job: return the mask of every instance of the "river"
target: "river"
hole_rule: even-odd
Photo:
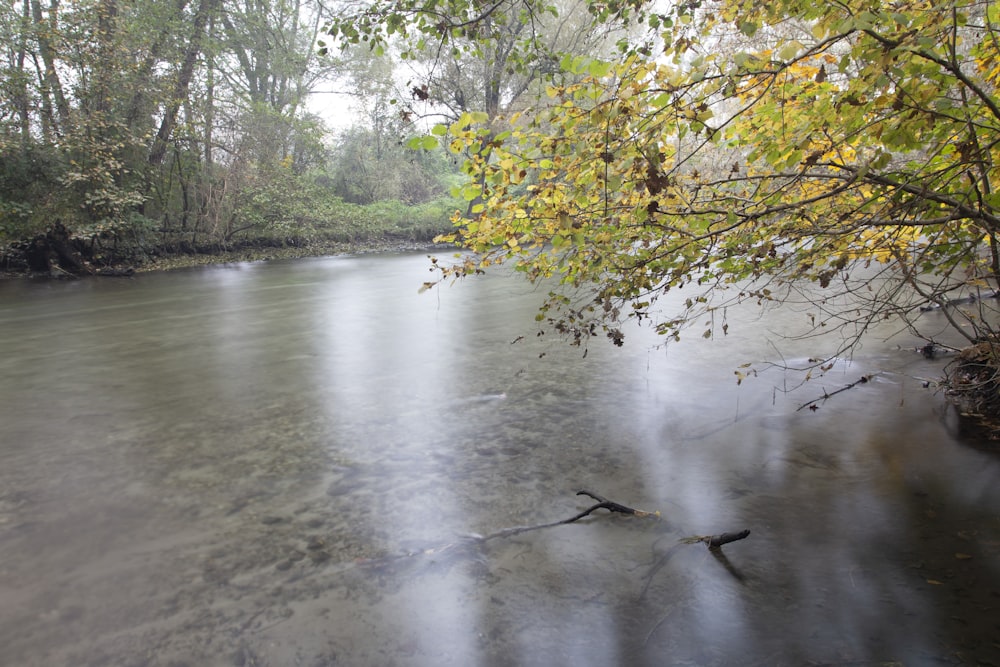
[[[820,341],[782,338],[802,311],[732,312],[729,335],[659,346],[651,332],[629,328],[623,349],[596,338],[587,352],[533,331],[533,316],[544,294],[502,272],[418,295],[429,265],[422,253],[234,265],[68,282],[19,280],[0,283],[0,665],[11,666],[642,665],[999,664],[1000,655],[1000,456],[957,436],[945,402],[925,381],[940,377],[944,361],[923,359],[908,336],[870,336],[854,355],[790,392],[803,375],[759,365],[780,350],[790,365],[822,352]],[[577,522],[482,541],[474,536],[568,519],[592,504],[581,488],[660,517],[597,512]],[[745,530],[751,535],[716,552],[684,538]],[[804,409],[803,404],[869,375],[872,379]],[[735,372],[745,361],[763,371],[737,384]]]

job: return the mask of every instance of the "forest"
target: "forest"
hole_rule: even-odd
[[[80,272],[153,263],[156,258],[248,248],[291,248],[306,254],[349,243],[426,242],[446,229],[454,204],[448,193],[458,166],[441,151],[409,151],[401,142],[413,126],[395,106],[401,78],[388,57],[376,58],[366,48],[347,54],[321,56],[316,45],[325,17],[323,6],[309,0],[78,2],[29,0],[3,6],[0,100],[0,269]]]

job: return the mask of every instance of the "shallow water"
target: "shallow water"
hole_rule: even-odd
[[[418,296],[428,263],[422,254],[235,265],[117,279],[0,283],[0,665],[19,665],[799,665],[809,663],[1000,664],[1000,458],[955,437],[943,402],[921,382],[941,374],[941,365],[914,354],[915,340],[870,338],[857,354],[791,394],[780,391],[801,378],[772,369],[737,386],[734,368],[773,355],[773,341],[792,359],[821,353],[815,341],[777,341],[801,312],[771,311],[762,319],[734,313],[729,337],[657,348],[649,333],[631,330],[623,350],[595,340],[588,353],[533,334],[530,323],[542,296],[514,278],[497,275]],[[662,515],[658,520],[598,512],[580,522],[484,541],[468,537],[568,518],[590,505],[580,488]],[[745,529],[752,535],[715,553],[682,538]],[[821,402],[815,412],[799,406],[872,372],[873,380]]]

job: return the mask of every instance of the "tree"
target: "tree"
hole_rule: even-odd
[[[23,0],[0,9],[0,35],[4,36],[0,73],[0,239],[13,240],[37,236],[58,220],[78,242],[86,239],[91,249],[99,239],[144,243],[156,227],[164,244],[201,234],[222,242],[247,225],[233,218],[246,212],[261,213],[256,203],[266,199],[272,211],[282,212],[303,184],[292,182],[327,159],[319,121],[303,109],[308,92],[338,63],[319,57],[314,46],[320,19],[315,4],[301,0],[91,0],[63,4],[58,0]],[[269,213],[254,217],[265,222],[277,217]]]
[[[561,79],[568,73],[560,71],[558,63],[561,53],[586,54],[593,57],[612,55],[615,35],[621,31],[599,27],[588,19],[585,5],[577,0],[563,0],[549,11],[525,12],[525,5],[517,0],[505,0],[493,6],[492,11],[471,27],[450,38],[451,49],[443,54],[441,49],[425,49],[408,53],[408,58],[416,62],[413,97],[429,102],[433,110],[448,122],[455,122],[466,112],[483,111],[491,121],[529,104],[528,100],[544,96],[544,89],[537,83],[560,74]],[[455,58],[444,54],[459,54]]]
[[[394,200],[411,205],[417,205],[445,195],[458,170],[450,155],[432,142],[432,150],[408,150],[403,141],[414,132],[414,111],[405,103],[409,94],[398,73],[397,59],[385,54],[376,55],[366,48],[356,48],[349,51],[347,87],[354,98],[351,107],[351,125],[339,131],[332,151],[331,174],[334,191],[347,202],[368,205],[377,201]]]
[[[0,156],[9,167],[0,182],[0,203],[7,212],[16,212],[14,225],[6,215],[0,233],[11,236],[32,231],[33,227],[60,219],[73,230],[84,226],[94,229],[127,217],[142,199],[141,169],[131,162],[137,154],[145,154],[144,128],[135,128],[126,121],[123,110],[136,81],[131,78],[135,55],[143,52],[145,43],[137,16],[145,10],[144,4],[121,6],[114,0],[96,0],[63,6],[56,0],[43,4],[38,0],[25,0],[15,23],[11,6],[4,10],[4,31],[17,51],[8,47],[7,65],[2,72],[4,88],[10,88],[18,122],[9,122],[7,112],[0,128]],[[29,180],[29,187],[22,187],[22,179]]]
[[[588,19],[585,5],[579,0],[559,0],[559,8],[525,3],[518,0],[500,0],[486,9],[453,5],[454,19],[445,19],[443,13],[430,5],[384,5],[377,3],[356,14],[346,14],[327,26],[328,31],[350,46],[370,40],[376,54],[389,50],[400,52],[403,60],[410,62],[411,76],[405,97],[411,98],[402,115],[409,121],[436,119],[449,123],[457,122],[465,113],[478,112],[485,114],[483,123],[497,134],[508,130],[507,116],[544,97],[543,80],[569,76],[558,68],[559,53],[610,54],[618,29],[601,28]],[[413,32],[394,22],[401,12],[414,12]],[[414,148],[427,148],[436,144],[428,138],[413,137],[408,144]],[[468,151],[481,150],[489,141],[463,148],[471,160],[484,158]],[[440,16],[441,20],[428,24],[420,18],[427,13]],[[467,18],[474,11],[478,12],[472,19]]]
[[[946,304],[956,291],[986,291],[1000,280],[998,165],[1000,154],[1000,4],[985,2],[901,0],[890,5],[868,1],[743,3],[736,0],[688,0],[663,11],[645,2],[589,2],[594,20],[641,24],[648,30],[643,38],[622,43],[619,59],[563,57],[561,70],[583,76],[582,81],[548,87],[549,104],[510,115],[510,132],[492,133],[485,113],[469,113],[435,133],[456,150],[469,151],[467,199],[478,201],[451,237],[476,253],[455,266],[441,266],[446,275],[466,275],[505,261],[534,280],[559,280],[539,317],[580,344],[601,333],[622,344],[621,320],[651,320],[662,334],[677,337],[685,325],[746,299],[767,303],[806,289],[812,305],[807,334],[848,327],[847,347],[873,322],[896,316],[912,327],[920,303]],[[415,29],[445,42],[480,21],[489,8],[456,2],[403,3],[383,17],[387,32]],[[991,333],[983,300],[970,309],[946,311],[970,342]],[[666,292],[695,288],[682,313],[659,313],[655,304]],[[527,16],[544,8],[528,0]]]
[[[150,157],[154,172],[144,214],[159,221],[165,233],[205,234],[227,242],[237,231],[266,230],[275,216],[262,210],[281,210],[299,186],[289,182],[323,159],[317,119],[304,112],[304,98],[331,67],[331,62],[320,62],[313,45],[319,25],[312,4],[298,0],[200,0],[190,21],[189,34],[202,37],[186,39],[175,59],[171,88]]]
[[[172,137],[182,103],[187,100],[198,59],[202,53],[207,36],[207,30],[211,19],[222,5],[222,0],[200,0],[191,22],[187,45],[173,81],[172,93],[164,102],[164,110],[149,155],[149,163],[154,166],[158,166],[162,163],[167,151],[169,141]]]

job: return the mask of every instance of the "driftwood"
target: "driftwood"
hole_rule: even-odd
[[[654,563],[647,572],[644,585],[639,596],[641,598],[645,597],[657,573],[666,566],[669,560],[685,545],[705,543],[710,553],[736,580],[743,581],[744,575],[728,560],[721,547],[729,543],[746,539],[750,534],[750,530],[744,530],[739,532],[705,536],[693,536],[682,538],[675,544],[657,557]],[[666,616],[656,623],[647,635],[646,641],[666,619]]]
[[[484,535],[478,534],[461,535],[459,540],[401,554],[354,561],[350,567],[380,568],[420,556],[438,557],[448,554],[462,554],[480,547],[493,540],[512,537],[524,533],[574,523],[602,509],[612,512],[643,518],[660,518],[660,513],[641,510],[615,502],[587,490],[581,490],[576,494],[590,497],[598,502],[569,518],[553,522],[508,528]],[[641,595],[644,595],[657,571],[661,569],[677,549],[687,544],[704,543],[714,557],[738,578],[742,577],[728,561],[722,551],[721,546],[749,537],[750,530],[706,536],[693,536],[681,539],[651,567]],[[291,561],[283,561],[280,565],[284,570],[291,565]]]
[[[814,411],[818,409],[817,403],[828,399],[835,395],[848,390],[860,384],[866,384],[874,377],[870,374],[861,377],[860,379],[832,392],[824,392],[823,396],[817,398],[807,402],[799,406],[796,411],[799,411],[807,407]]]
[[[659,512],[652,512],[636,509],[607,499],[599,495],[586,490],[581,490],[575,495],[585,495],[599,502],[573,516],[563,520],[548,523],[509,528],[485,535],[472,534],[465,536],[470,542],[486,542],[497,538],[514,536],[522,533],[574,523],[600,509],[605,509],[611,512],[642,517],[661,517]],[[686,544],[705,543],[710,550],[720,550],[724,545],[745,539],[750,535],[750,530],[746,529],[738,532],[704,536],[694,536],[683,538],[679,542]]]
[[[742,583],[745,579],[743,573],[731,563],[721,548],[725,544],[744,539],[750,535],[750,530],[744,530],[737,533],[725,533],[713,536],[695,536],[684,538],[660,557],[647,574],[646,581],[640,594],[640,598],[645,597],[656,573],[663,568],[674,553],[684,544],[704,543],[708,546],[709,552],[713,557],[733,578]],[[669,608],[665,614],[648,630],[643,643],[644,646],[678,607],[676,605]]]
[[[718,535],[708,536],[695,536],[684,538],[681,541],[686,544],[705,543],[709,549],[719,549],[726,544],[747,538],[750,534],[750,530],[744,530],[736,533],[723,533]]]
[[[467,541],[446,546],[445,550],[455,546],[483,544],[490,540],[503,537],[510,537],[526,532],[573,523],[600,509],[605,509],[611,512],[642,517],[660,517],[660,513],[640,510],[611,501],[597,494],[582,489],[576,494],[587,496],[599,502],[567,519],[550,523],[504,529],[484,536],[476,535],[467,536]],[[741,531],[707,536],[694,536],[683,538],[656,561],[646,575],[646,581],[640,594],[640,598],[645,596],[657,572],[663,568],[678,548],[686,544],[704,543],[714,558],[736,579],[742,581],[744,576],[728,559],[722,551],[724,545],[745,539],[750,535],[750,530],[746,529]],[[668,618],[670,611],[647,632],[646,642]],[[423,553],[436,553],[441,550],[428,550]]]
[[[575,495],[585,495],[599,502],[569,518],[553,522],[508,528],[484,535],[474,533],[463,535],[462,541],[427,550],[422,553],[439,553],[457,546],[487,542],[494,539],[510,537],[524,533],[574,523],[601,509],[605,509],[613,513],[619,513],[644,518],[651,517],[660,518],[660,512],[651,512],[630,507],[607,499],[602,496],[586,490],[581,490]],[[739,532],[705,536],[692,536],[679,540],[684,544],[704,543],[712,550],[720,550],[723,545],[748,538],[751,530],[744,530]]]
[[[750,530],[744,530],[736,533],[723,533],[718,535],[706,536],[695,536],[682,538],[681,542],[687,544],[705,543],[709,549],[717,550],[726,544],[747,538],[750,534]]]
[[[575,495],[584,495],[599,501],[587,509],[567,519],[543,524],[516,527],[504,529],[484,536],[478,535],[472,535],[468,536],[471,540],[483,542],[502,537],[509,537],[526,532],[568,524],[578,521],[600,509],[605,509],[611,512],[642,517],[658,517],[660,512],[651,512],[640,510],[611,501],[601,496],[586,490],[581,490]]]

